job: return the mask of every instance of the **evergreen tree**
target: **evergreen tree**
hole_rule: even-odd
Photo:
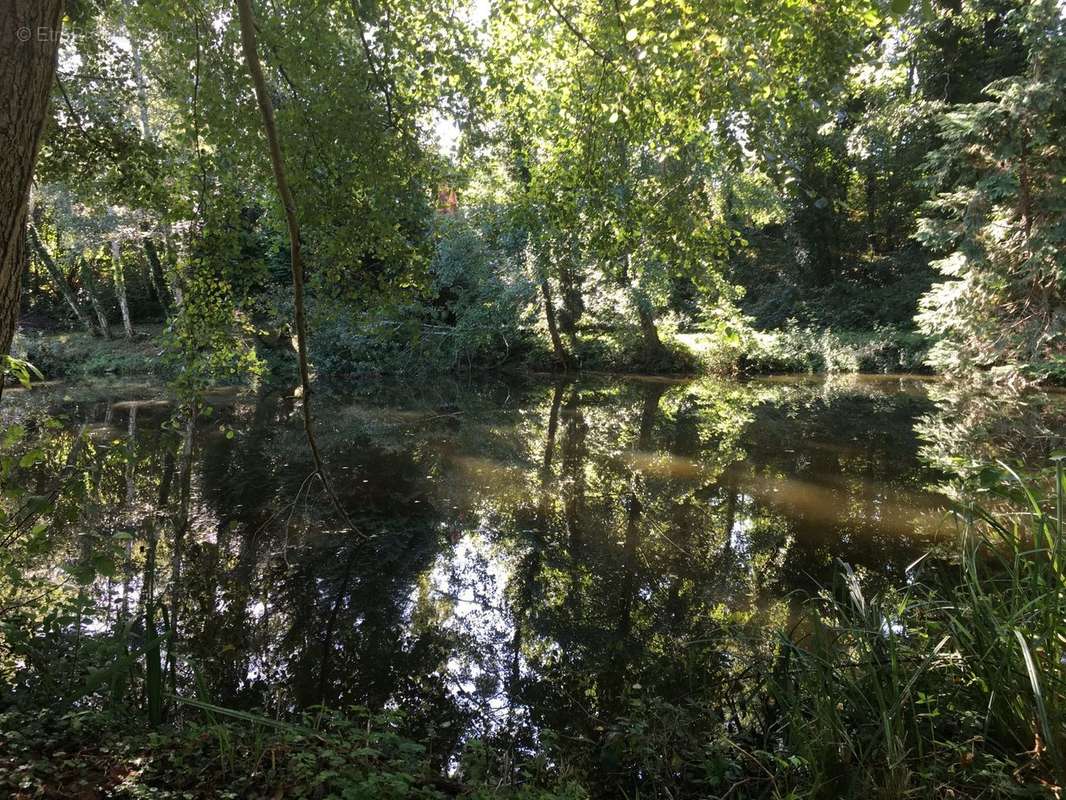
[[[955,106],[941,116],[943,144],[928,160],[941,190],[928,206],[929,216],[921,221],[917,235],[930,249],[946,255],[934,264],[946,278],[924,296],[917,319],[922,329],[940,339],[929,357],[934,367],[951,374],[986,370],[999,380],[1037,380],[1066,375],[1066,176],[1063,148],[1066,136],[1066,41],[1063,15],[1051,0],[1041,0],[1011,14],[1009,22],[1017,27],[1029,53],[1024,73],[992,82],[984,90],[989,100]]]

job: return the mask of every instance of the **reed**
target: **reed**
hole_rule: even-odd
[[[955,510],[960,536],[958,567],[918,581],[917,569],[905,589],[868,597],[850,566],[842,565],[839,585],[809,607],[792,635],[782,638],[782,664],[769,686],[780,712],[771,732],[781,748],[801,758],[803,795],[904,797],[938,785],[1008,794],[1027,783],[1055,792],[1066,783],[1066,602],[1064,582],[1063,522],[1066,482],[1061,459],[1051,475],[1026,479],[1005,465],[985,472],[970,501]]]

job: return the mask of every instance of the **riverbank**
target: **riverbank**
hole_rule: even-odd
[[[792,326],[776,331],[746,331],[736,337],[704,333],[677,333],[664,336],[664,352],[650,362],[632,338],[607,332],[585,333],[576,360],[577,371],[679,375],[761,375],[787,373],[825,374],[832,373],[929,373],[924,363],[929,341],[917,333],[887,327],[873,331],[834,331]],[[47,379],[152,376],[167,378],[175,368],[167,362],[162,324],[138,325],[134,340],[117,337],[107,340],[81,331],[24,333],[17,336],[12,353],[31,362]],[[326,378],[365,374],[391,374],[397,367],[396,359],[380,356],[382,363],[376,363],[373,355],[356,362],[325,354]],[[517,358],[501,361],[499,368],[551,371],[557,367],[549,351],[535,349]],[[415,359],[404,359],[401,371],[407,373],[430,369]],[[276,364],[278,355],[273,350],[266,355],[268,361]]]
[[[119,335],[106,339],[81,331],[32,331],[17,333],[12,349],[12,355],[31,362],[49,380],[64,378],[155,376],[165,377],[171,372],[164,359],[163,325],[159,324],[136,325],[136,335],[131,341]]]

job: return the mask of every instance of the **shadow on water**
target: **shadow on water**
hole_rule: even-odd
[[[340,498],[361,533],[345,530],[313,480],[294,400],[284,392],[220,393],[194,427],[172,422],[173,409],[147,386],[82,396],[78,387],[54,386],[4,412],[29,419],[46,408],[90,435],[93,465],[87,488],[69,513],[68,543],[52,556],[56,575],[78,561],[87,531],[124,542],[118,562],[87,584],[95,611],[77,624],[90,636],[128,625],[146,641],[145,618],[165,631],[162,680],[177,693],[205,694],[221,705],[283,713],[318,704],[405,708],[411,730],[445,760],[459,742],[473,736],[500,735],[512,747],[530,746],[542,728],[595,737],[643,690],[680,701],[702,683],[725,679],[731,660],[748,645],[724,636],[726,621],[740,619],[785,627],[799,599],[830,583],[837,559],[852,564],[872,587],[905,581],[904,567],[940,546],[947,531],[943,498],[929,490],[972,452],[984,457],[1015,445],[1030,459],[1054,444],[1053,400],[1026,400],[1034,439],[1018,437],[1018,410],[979,408],[937,386],[910,378],[662,382],[599,376],[576,381],[385,386],[323,397],[318,432]],[[1014,428],[1011,442],[1000,433],[1005,414]]]

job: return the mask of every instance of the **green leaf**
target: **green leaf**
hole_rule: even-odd
[[[96,573],[105,577],[114,577],[117,571],[114,559],[107,555],[98,555],[93,557],[92,562],[93,567]]]
[[[626,37],[626,42],[632,42],[636,40],[638,36],[638,31],[635,27],[628,30]]]

